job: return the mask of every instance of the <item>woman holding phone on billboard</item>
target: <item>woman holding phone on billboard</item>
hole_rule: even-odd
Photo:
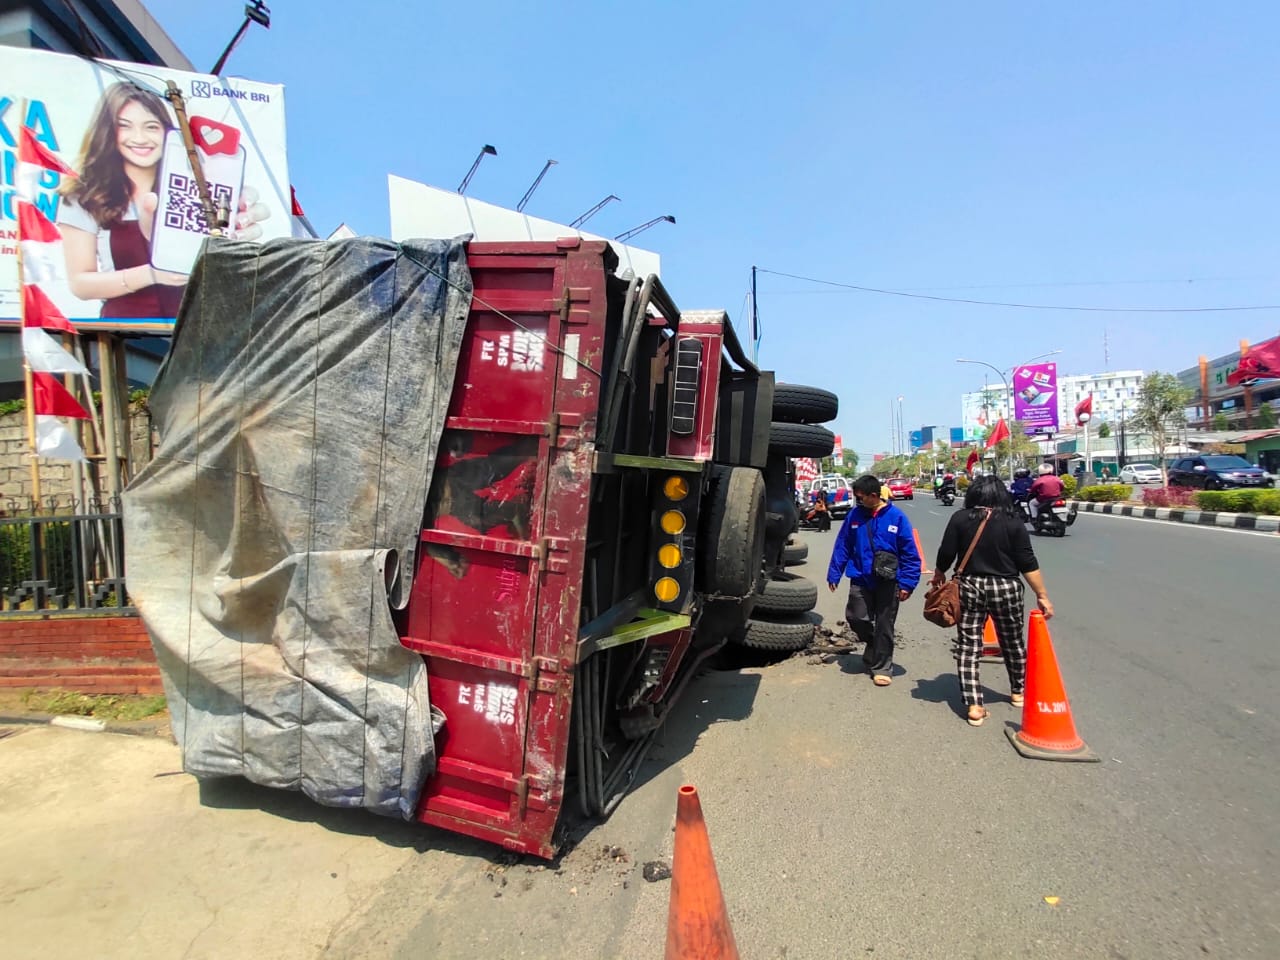
[[[86,132],[78,166],[81,175],[64,183],[57,221],[62,235],[70,289],[81,300],[102,300],[102,318],[171,318],[176,315],[188,274],[161,270],[151,265],[151,245],[156,222],[158,176],[167,133],[176,127],[161,97],[133,83],[119,82],[105,89]],[[262,232],[253,222],[265,218],[266,211],[247,186],[240,196],[238,224],[241,239],[252,239]]]

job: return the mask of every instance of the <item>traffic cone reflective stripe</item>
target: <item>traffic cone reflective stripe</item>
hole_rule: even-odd
[[[665,953],[666,960],[738,960],[739,956],[729,921],[696,788],[685,784],[678,791],[668,926]]]
[[[1006,730],[1013,747],[1024,757],[1041,759],[1096,762],[1100,759],[1091,752],[1076,730],[1045,620],[1041,611],[1032,611],[1028,627],[1028,653],[1027,678],[1021,730]]]

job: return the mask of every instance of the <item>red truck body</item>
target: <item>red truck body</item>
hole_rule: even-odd
[[[693,585],[701,544],[695,519],[713,458],[763,465],[762,425],[767,432],[769,399],[756,370],[732,371],[724,360],[725,314],[697,313],[675,318],[659,286],[615,278],[608,244],[574,239],[552,242],[470,244],[467,256],[475,291],[422,532],[418,566],[408,606],[400,618],[402,644],[426,657],[432,703],[447,719],[436,739],[437,767],[425,786],[417,813],[421,821],[543,857],[552,857],[569,778],[587,779],[583,812],[602,816],[620,796],[635,772],[603,770],[601,737],[615,736],[633,767],[696,660],[723,642],[723,629],[693,654],[695,629],[704,606]],[[666,480],[681,477],[692,492],[678,511],[688,528],[669,533],[655,519],[664,516]],[[679,565],[664,572],[649,556],[665,542],[681,551]],[[655,574],[668,574],[680,594],[665,601],[654,595]],[[639,711],[650,723],[617,733],[618,716]],[[733,426],[719,414],[723,395],[740,410]],[[583,673],[588,659],[600,669]]]

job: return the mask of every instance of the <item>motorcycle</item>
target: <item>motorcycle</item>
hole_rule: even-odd
[[[954,484],[950,483],[944,483],[934,488],[935,498],[942,502],[943,506],[952,506],[956,498],[956,488]]]
[[[1064,498],[1059,498],[1040,506],[1034,518],[1031,518],[1027,501],[1017,501],[1025,519],[1032,524],[1033,531],[1038,534],[1059,537],[1065,537],[1068,528],[1074,524],[1078,513],[1078,507],[1074,502],[1069,506]]]

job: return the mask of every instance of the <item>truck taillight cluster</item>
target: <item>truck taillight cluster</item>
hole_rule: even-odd
[[[696,477],[677,474],[666,477],[657,489],[653,514],[655,521],[653,552],[650,563],[650,579],[657,609],[674,612],[686,612],[692,600],[694,549],[699,497],[694,488]]]

